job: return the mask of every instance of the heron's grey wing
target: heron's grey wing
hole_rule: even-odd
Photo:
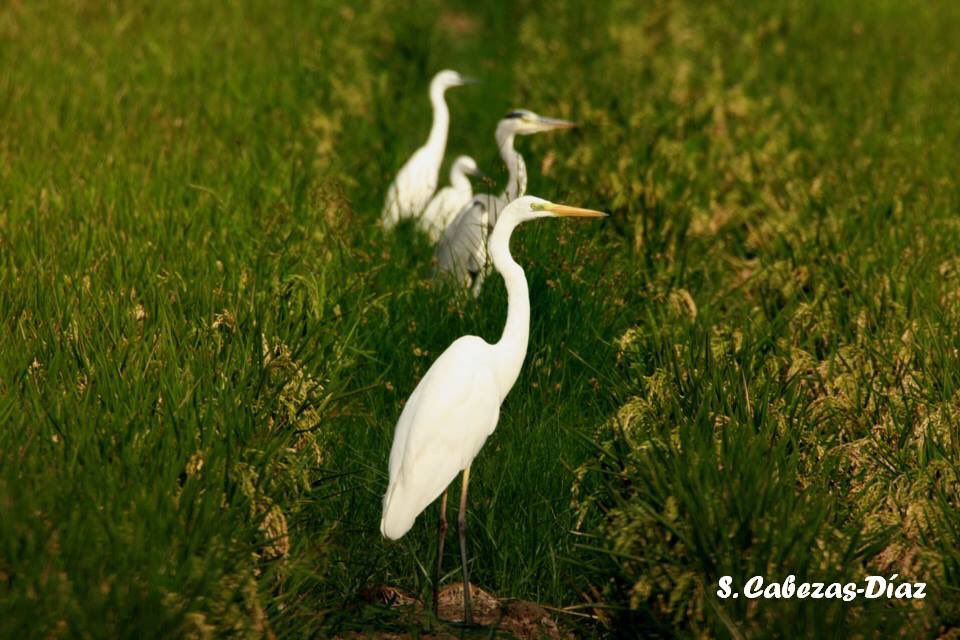
[[[477,273],[482,270],[486,262],[486,244],[488,229],[485,223],[487,216],[487,201],[490,196],[476,196],[467,206],[463,208],[445,229],[436,249],[437,273],[453,276],[469,287]]]
[[[482,197],[486,198],[485,203],[488,214],[488,226],[491,233],[495,225],[500,213],[507,205],[511,201],[505,196],[495,196],[491,194],[486,194]]]

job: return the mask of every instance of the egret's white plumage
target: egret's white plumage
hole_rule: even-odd
[[[443,231],[450,222],[473,197],[473,189],[468,176],[477,176],[481,175],[473,158],[466,156],[458,156],[451,167],[450,176],[450,185],[439,190],[430,201],[424,212],[417,220],[418,227],[427,234],[434,243],[438,241]]]
[[[497,424],[501,404],[519,376],[528,345],[530,312],[528,287],[523,268],[513,260],[509,248],[510,235],[519,223],[541,217],[601,217],[604,213],[554,204],[532,196],[523,196],[504,208],[489,239],[488,248],[493,265],[505,280],[508,298],[507,319],[500,340],[493,345],[476,336],[461,337],[439,356],[421,380],[408,400],[397,423],[389,463],[389,484],[385,494],[380,528],[384,536],[395,540],[407,533],[420,513],[446,489],[460,471],[465,472],[459,520],[461,551],[464,575],[465,620],[470,621],[469,586],[465,545],[465,511],[467,482],[470,465]],[[442,541],[446,523],[442,507],[440,528]]]
[[[465,336],[458,339],[436,360],[408,400],[397,424],[390,456],[390,484],[385,496],[381,532],[388,538],[399,539],[411,528],[417,515],[439,496],[462,470],[470,464],[496,426],[501,398],[512,384],[508,371],[498,365],[490,344],[475,336]]]
[[[402,167],[388,189],[386,200],[381,215],[381,222],[385,228],[392,228],[402,219],[419,215],[426,207],[437,186],[439,172],[446,146],[450,117],[444,94],[447,89],[463,85],[473,81],[454,71],[445,70],[436,74],[430,84],[429,95],[433,110],[433,122],[427,142],[415,152]]]
[[[446,227],[435,251],[437,273],[452,277],[466,287],[472,286],[474,295],[478,295],[486,274],[487,254],[486,241],[491,230],[495,227],[498,215],[508,203],[525,194],[527,183],[527,173],[524,159],[514,148],[515,136],[574,127],[574,122],[544,117],[530,111],[517,109],[511,112],[497,124],[495,137],[500,154],[508,170],[508,181],[501,195],[479,194],[467,203]]]

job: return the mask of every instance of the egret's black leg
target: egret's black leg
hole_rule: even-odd
[[[444,490],[440,504],[440,511],[438,525],[438,540],[437,555],[434,574],[433,595],[433,610],[435,615],[439,617],[439,602],[440,580],[443,553],[445,537],[447,530],[446,507],[447,509],[447,491]]]
[[[460,508],[458,518],[458,526],[463,577],[464,621],[467,624],[472,624],[472,608],[471,604],[469,575],[467,562],[466,539],[466,504],[470,470],[470,465],[463,470],[463,478],[462,489],[460,499]]]

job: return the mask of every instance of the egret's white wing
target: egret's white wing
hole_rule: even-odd
[[[426,207],[437,186],[439,166],[439,161],[431,156],[425,148],[421,148],[405,163],[390,186],[382,213],[382,222],[386,228],[390,228],[402,219],[420,215]]]
[[[445,216],[445,212],[455,205],[454,200],[457,192],[451,187],[444,187],[437,192],[430,201],[422,215],[418,218],[417,223],[418,228],[429,236],[433,241],[437,241],[446,225],[444,220]]]
[[[400,221],[400,203],[398,191],[397,181],[396,179],[390,184],[381,214],[381,223],[387,230],[392,228]]]
[[[483,364],[490,356],[490,345],[476,336],[466,336],[453,343],[430,368],[409,399],[398,422],[390,457],[390,482],[385,495],[381,531],[387,537],[397,539],[409,530],[418,514],[439,496],[461,470],[470,464],[496,425],[499,413],[500,396],[490,367]]]
[[[436,193],[429,203],[426,209],[417,222],[419,228],[427,234],[433,242],[438,242],[447,226],[471,200],[472,194],[469,190],[465,191],[452,187],[445,187]]]

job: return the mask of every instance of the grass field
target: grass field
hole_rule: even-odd
[[[434,358],[459,334],[498,338],[507,304],[497,276],[476,301],[429,279],[431,246],[409,226],[387,234],[376,225],[386,185],[430,127],[426,85],[433,72],[446,66],[482,78],[485,84],[451,91],[449,156],[470,152],[488,174],[504,179],[491,134],[498,118],[513,106],[578,121],[579,130],[522,139],[533,195],[611,212],[600,225],[547,220],[521,228],[512,245],[530,280],[533,316],[526,366],[474,468],[470,520],[473,580],[500,597],[539,601],[576,635],[634,637],[953,637],[960,624],[960,229],[957,163],[960,158],[960,4],[890,0],[722,2],[364,2],[115,2],[65,1],[5,2],[0,9],[0,637],[322,637],[379,630],[420,634],[424,627],[359,596],[381,584],[428,596],[435,507],[398,544],[385,542],[377,531],[390,441],[403,401]],[[799,581],[858,582],[872,574],[928,584],[926,600],[723,600],[716,596],[718,577],[783,579],[792,573]],[[459,580],[455,541],[450,537],[446,582]]]

